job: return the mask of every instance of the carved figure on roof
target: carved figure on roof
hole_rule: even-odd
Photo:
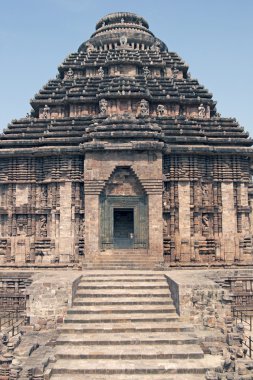
[[[127,44],[128,39],[126,39],[128,38],[124,35],[120,37],[120,45],[122,46],[126,46]]]
[[[198,113],[199,117],[205,117],[206,115],[206,110],[202,102],[198,108]]]
[[[173,79],[174,77],[176,79],[178,75],[179,71],[175,66],[172,70],[173,75]]]
[[[165,106],[161,104],[160,103],[157,107],[157,114],[159,117],[164,116],[165,110]]]
[[[104,79],[104,71],[102,67],[102,65],[98,70],[99,77],[102,79]]]
[[[151,46],[151,50],[158,52],[160,52],[161,48],[161,44],[157,39],[154,44]]]
[[[143,71],[145,79],[145,80],[149,79],[147,78],[150,77],[151,73],[148,67],[146,65],[143,69]]]
[[[106,115],[107,113],[107,111],[108,103],[106,99],[101,99],[99,103],[100,115]]]
[[[141,116],[149,116],[149,102],[147,100],[143,99],[142,99],[140,103],[140,112]]]
[[[46,104],[43,110],[43,115],[42,113],[43,118],[45,118],[46,119],[50,117],[50,107],[47,105]]]
[[[67,71],[66,77],[70,79],[73,78],[74,74],[73,70],[70,68],[69,67],[68,73]]]
[[[86,43],[87,52],[90,53],[95,50],[95,47],[93,46],[94,45],[89,42]]]

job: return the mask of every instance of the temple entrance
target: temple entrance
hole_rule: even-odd
[[[148,198],[141,184],[132,169],[128,167],[116,167],[106,184],[103,191],[100,195],[100,246],[103,251],[109,250],[128,249],[148,249]]]
[[[134,209],[132,208],[130,209],[114,208],[113,217],[113,242],[114,248],[128,249],[133,247],[134,239]]]

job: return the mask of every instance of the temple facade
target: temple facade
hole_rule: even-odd
[[[252,140],[234,118],[223,118],[217,111],[212,95],[189,74],[188,67],[177,54],[168,50],[167,46],[152,33],[146,20],[132,13],[112,13],[101,19],[90,39],[82,44],[76,53],[70,54],[58,68],[58,75],[47,83],[31,101],[32,111],[24,118],[12,121],[4,131],[0,138],[0,265],[12,265],[46,263],[56,266],[60,263],[81,263],[99,256],[113,255],[122,252],[152,257],[159,262],[164,261],[171,265],[214,264],[253,264],[253,213],[253,193],[251,175]]]

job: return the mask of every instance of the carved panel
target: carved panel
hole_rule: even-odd
[[[178,183],[174,182],[164,182],[163,201],[164,224],[164,237],[170,237],[174,236],[177,231],[178,233],[179,227],[179,218],[178,209],[179,205],[178,196]]]
[[[121,167],[117,167],[110,177],[106,184],[105,191],[105,195],[135,196],[139,196],[143,195],[144,191],[142,186],[135,174],[130,168]]]

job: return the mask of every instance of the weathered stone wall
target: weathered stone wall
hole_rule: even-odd
[[[167,260],[172,264],[177,261],[184,263],[208,263],[212,262],[221,263],[239,263],[252,262],[252,236],[250,232],[250,225],[251,221],[249,216],[251,211],[249,202],[250,174],[250,163],[243,157],[234,156],[184,155],[164,155],[163,160],[164,186],[163,201],[164,235],[164,250]]]
[[[225,328],[226,317],[231,315],[231,298],[228,291],[219,286],[216,282],[211,279],[212,271],[186,271],[175,271],[167,272],[166,274],[172,295],[177,311],[181,317],[196,325],[211,328]]]
[[[0,265],[14,264],[18,266],[24,264],[53,264],[59,262],[78,262],[79,254],[84,252],[80,248],[83,237],[84,198],[83,189],[83,157],[73,155],[68,157],[57,156],[38,158],[12,158],[0,160],[0,205],[1,209],[0,222]]]
[[[33,275],[33,281],[30,287],[28,288],[27,293],[29,297],[27,308],[27,314],[30,319],[31,324],[38,324],[42,326],[48,326],[53,327],[58,323],[62,323],[65,314],[68,308],[72,305],[72,301],[74,297],[78,282],[80,281],[81,277],[80,273],[74,271],[68,272],[57,271],[51,272],[46,271],[44,272],[40,272]]]

